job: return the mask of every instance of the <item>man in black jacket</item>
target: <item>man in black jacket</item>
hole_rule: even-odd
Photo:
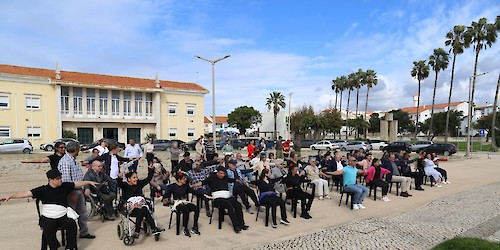
[[[117,144],[112,144],[110,145],[109,146],[109,152],[105,153],[98,157],[94,159],[94,161],[98,160],[99,161],[104,161],[103,169],[105,174],[109,175],[113,180],[117,179],[119,171],[119,163],[122,162],[127,162],[133,160],[133,158],[125,158],[118,155],[119,148]],[[89,163],[92,164],[92,162]]]

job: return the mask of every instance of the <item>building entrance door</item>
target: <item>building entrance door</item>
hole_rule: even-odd
[[[136,143],[140,144],[141,142],[141,129],[139,128],[127,128],[127,140],[134,139]]]
[[[77,133],[78,141],[82,144],[89,144],[93,143],[94,139],[93,132],[93,128],[77,128]]]
[[[103,138],[109,139],[113,139],[117,141],[118,141],[118,128],[103,128]]]

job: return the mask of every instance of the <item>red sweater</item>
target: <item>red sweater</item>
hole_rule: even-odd
[[[367,183],[371,182],[374,178],[376,170],[374,166],[370,166],[365,172],[364,175],[366,175],[365,182],[366,180],[366,184]],[[382,176],[385,174],[391,173],[390,171],[384,168],[381,168],[380,174],[380,178],[382,181]]]

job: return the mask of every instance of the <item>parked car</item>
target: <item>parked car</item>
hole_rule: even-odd
[[[408,142],[395,142],[386,146],[382,149],[383,151],[392,152],[398,152],[402,150],[408,153],[410,153],[412,149],[411,146]]]
[[[317,140],[309,140],[305,139],[307,140],[303,140],[299,141],[301,142],[301,148],[310,148],[310,146],[318,142]]]
[[[82,144],[81,147],[81,151],[86,151],[94,148],[99,145],[100,145],[100,140],[99,140],[89,144]],[[110,139],[106,139],[106,140],[108,143],[108,145],[115,144],[117,144],[119,148],[123,149],[125,148],[125,144],[117,141],[118,140]]]
[[[187,143],[186,144],[189,150],[195,150],[195,146],[197,142],[197,140],[192,140]]]
[[[446,156],[452,155],[456,153],[456,147],[454,144],[450,143],[434,143],[430,145],[424,150],[428,153],[431,153],[442,154]]]
[[[340,150],[345,151],[356,150],[362,152],[366,152],[372,150],[372,145],[365,141],[351,141],[346,143],[348,144],[340,148],[342,149]]]
[[[33,151],[33,147],[31,143],[27,139],[21,138],[7,138],[0,142],[0,153],[23,153],[27,154]]]
[[[223,146],[226,145],[227,141],[230,140],[232,145],[234,149],[240,149],[245,147],[245,146],[244,142],[238,139],[231,138],[229,139],[224,139],[218,142],[217,144],[217,148],[218,150],[222,149]]]
[[[341,148],[347,145],[347,141],[345,140],[336,139],[332,140],[328,140],[335,145],[336,145],[340,148]]]
[[[327,140],[323,140],[311,145],[310,148],[313,150],[334,150],[339,149],[339,147],[331,142]]]
[[[66,146],[70,141],[73,141],[78,142],[78,141],[72,138],[60,138],[62,139],[58,139],[53,142],[51,142],[45,143],[40,145],[40,149],[47,151],[53,151],[54,147],[54,145],[58,142],[64,142]]]
[[[377,150],[381,150],[386,146],[388,145],[388,142],[384,140],[369,140],[370,144],[371,144],[373,149]]]
[[[155,151],[164,151],[171,147],[172,141],[170,140],[160,139],[156,139],[158,140],[153,140],[154,150]],[[141,145],[141,148],[145,148],[144,147],[145,144]]]
[[[411,147],[412,151],[416,152],[420,152],[423,151],[429,146],[434,143],[431,141],[417,141],[411,145]]]

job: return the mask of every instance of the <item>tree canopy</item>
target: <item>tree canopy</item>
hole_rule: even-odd
[[[256,110],[252,107],[244,106],[240,106],[230,113],[229,112],[228,119],[228,124],[232,126],[236,126],[236,128],[241,132],[239,133],[245,135],[246,129],[250,128],[254,124],[260,123],[262,119],[262,116],[260,112]]]

